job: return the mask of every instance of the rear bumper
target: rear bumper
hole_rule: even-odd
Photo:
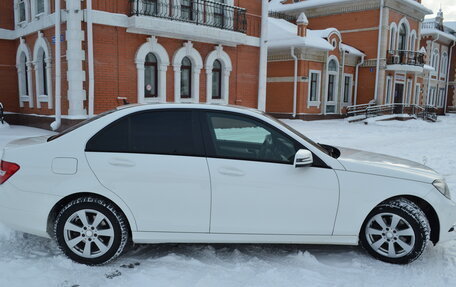
[[[1,222],[15,230],[43,237],[50,237],[47,233],[47,226],[48,216],[50,211],[54,205],[60,198],[56,196],[45,194],[28,192],[24,192],[17,189],[12,185],[7,182],[0,186],[0,222]]]
[[[425,199],[433,206],[438,216],[440,225],[439,242],[444,242],[456,239],[456,204],[453,200],[449,200],[437,191],[436,190],[429,193]]]

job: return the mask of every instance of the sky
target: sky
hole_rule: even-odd
[[[444,21],[456,21],[456,1],[454,0],[422,0],[422,4],[429,8],[433,10],[434,13],[437,13],[441,5],[444,15]]]

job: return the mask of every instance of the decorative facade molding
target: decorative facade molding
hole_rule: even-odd
[[[206,57],[205,67],[206,73],[206,101],[209,103],[229,104],[229,82],[230,74],[232,70],[232,63],[230,58],[228,54],[223,50],[223,46],[219,45]],[[220,61],[222,65],[222,70],[221,93],[221,99],[213,99],[212,95],[213,81],[212,83],[213,71],[213,67],[216,60]]]

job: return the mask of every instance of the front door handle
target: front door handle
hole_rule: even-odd
[[[244,176],[245,174],[244,172],[238,169],[234,168],[229,168],[223,167],[225,168],[221,168],[218,170],[220,174],[226,175],[229,176]]]
[[[124,167],[134,167],[135,165],[136,164],[132,161],[127,159],[118,158],[114,158],[109,160],[109,164],[113,166]]]

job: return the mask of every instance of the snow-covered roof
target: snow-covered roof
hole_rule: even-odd
[[[421,35],[423,36],[432,35],[437,34],[435,35],[440,35],[440,37],[444,37],[451,41],[456,41],[456,36],[447,32],[448,29],[446,27],[444,32],[436,28],[431,28],[434,26],[432,25],[424,25],[424,27],[421,31]],[[455,30],[456,26],[456,22],[445,22],[444,25],[452,30]],[[424,23],[430,23],[435,22],[434,18],[430,19],[426,19],[425,18]],[[451,23],[454,23],[454,28],[452,28]]]
[[[453,21],[449,22],[444,22],[444,25],[455,31],[456,31],[456,21]]]
[[[292,47],[305,47],[328,51],[334,50],[334,47],[326,39],[333,33],[339,33],[337,29],[333,28],[329,28],[324,30],[312,30],[308,29],[307,32],[306,37],[297,36],[297,26],[294,24],[283,19],[278,19],[270,17],[268,21],[269,29],[268,33],[269,37],[268,46],[272,49],[276,49]],[[355,48],[342,43],[341,48],[348,53],[357,56],[363,56],[363,53]]]
[[[295,46],[296,47],[306,47],[329,51],[333,50],[334,48],[330,43],[321,36],[321,31],[315,31],[308,29],[306,37],[301,37],[297,35],[297,26],[283,19],[278,19],[269,17],[268,24],[268,31],[269,37],[268,44],[269,48],[275,49]]]
[[[363,2],[366,0],[308,0],[295,3],[287,4],[282,4],[283,0],[272,0],[269,5],[269,10],[272,11],[283,12],[296,10],[310,8],[314,8],[320,6],[327,6],[337,4],[341,4],[351,2]],[[420,10],[426,14],[432,14],[432,10],[428,9],[423,5],[414,0],[399,0],[402,2],[410,5]]]

